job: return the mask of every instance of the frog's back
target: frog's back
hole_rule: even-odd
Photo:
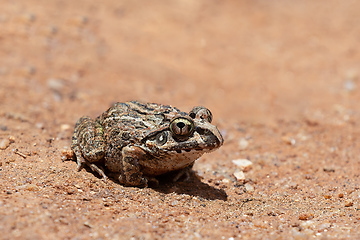
[[[182,115],[187,114],[174,107],[168,105],[164,105],[153,103],[143,103],[136,101],[130,101],[132,102],[116,103],[101,115],[97,119],[97,120],[103,128],[105,132],[107,132],[115,129],[131,133],[130,135],[135,135],[141,138],[146,132],[151,131],[164,126],[168,124],[173,117],[177,115]]]

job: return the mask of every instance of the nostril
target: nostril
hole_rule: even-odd
[[[185,127],[185,124],[183,122],[179,122],[175,125],[177,125],[177,127],[181,129]]]

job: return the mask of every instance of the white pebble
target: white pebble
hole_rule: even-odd
[[[47,84],[50,89],[55,91],[59,91],[63,89],[64,85],[64,81],[61,79],[59,79],[51,78],[47,80]]]
[[[253,192],[254,192],[255,189],[254,186],[249,183],[246,183],[245,186],[246,191],[250,193]]]
[[[6,139],[2,139],[0,142],[0,149],[3,150],[7,148],[10,144],[10,141],[7,137]]]
[[[245,181],[245,175],[243,171],[238,171],[233,174],[237,181]]]
[[[249,171],[252,167],[252,163],[253,164],[250,160],[246,159],[239,159],[235,160],[232,160],[233,163],[240,168],[240,170],[245,172]]]
[[[68,124],[62,124],[61,127],[61,131],[65,131],[71,128],[72,127]]]
[[[345,90],[350,91],[352,91],[356,89],[356,85],[354,81],[351,79],[349,79],[345,81],[344,86]]]
[[[243,150],[247,149],[247,148],[249,144],[249,143],[245,138],[241,138],[239,141],[239,144],[238,142],[240,150]]]

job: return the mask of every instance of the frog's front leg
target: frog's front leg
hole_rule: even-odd
[[[148,178],[144,177],[141,171],[141,167],[138,160],[144,158],[146,154],[141,148],[133,146],[127,146],[122,149],[122,167],[121,172],[119,178],[119,182],[124,185],[127,186],[132,186],[147,187],[148,183]]]
[[[194,162],[191,163],[191,164],[180,170],[176,171],[175,170],[175,174],[172,180],[173,182],[177,182],[181,179],[179,178],[183,178],[184,183],[185,182],[189,180],[191,176],[191,172],[193,172],[192,167],[193,169]]]
[[[99,161],[104,158],[104,147],[103,133],[102,126],[97,122],[90,118],[91,117],[84,116],[77,121],[72,139],[72,143],[71,147],[77,159],[77,170],[79,171],[86,165],[90,167],[94,171],[98,173],[106,180],[106,176],[102,169],[99,168],[95,163]]]

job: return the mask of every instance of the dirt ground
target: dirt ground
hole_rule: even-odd
[[[359,1],[266,0],[222,1],[211,0],[137,1],[120,1],[0,0],[0,239],[360,239],[360,49]],[[204,105],[212,111],[215,123],[224,135],[225,143],[219,150],[201,157],[194,166],[195,173],[189,181],[174,183],[163,181],[158,187],[144,188],[124,187],[112,180],[104,182],[95,174],[84,169],[77,173],[75,161],[61,161],[62,150],[69,150],[74,123],[83,115],[98,116],[116,101],[138,100],[173,105],[187,112],[195,105]],[[253,164],[243,171],[232,160],[247,159]]]

